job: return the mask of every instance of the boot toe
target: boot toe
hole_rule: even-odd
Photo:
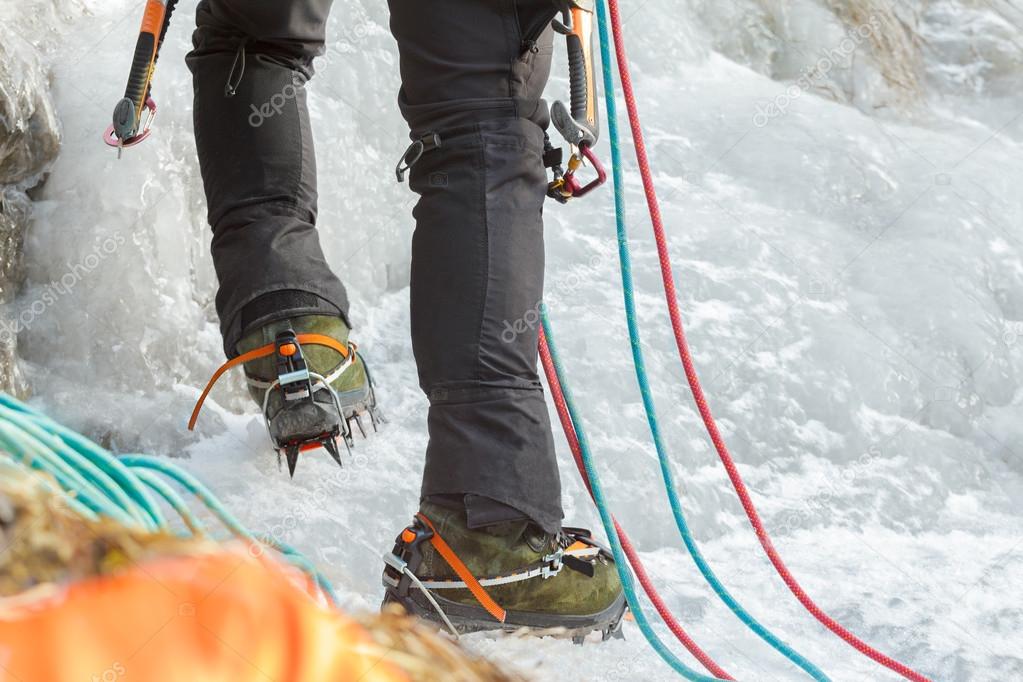
[[[329,404],[307,400],[301,400],[292,405],[286,405],[270,418],[270,432],[273,438],[279,443],[315,438],[325,433],[330,433],[336,428],[340,428],[340,418],[333,403]]]

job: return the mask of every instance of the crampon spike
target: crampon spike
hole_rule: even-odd
[[[608,641],[612,639],[616,639],[625,640],[624,631],[619,621],[619,623],[609,627],[602,632],[602,641]]]
[[[367,438],[367,434],[362,423],[361,419],[361,415],[355,414],[352,418],[355,422],[358,427],[363,438]]]
[[[285,447],[285,459],[286,457],[289,473],[291,478],[294,478],[294,475],[297,464],[300,449],[298,445],[290,445]]]
[[[343,464],[337,444],[336,439],[330,438],[323,441],[323,446],[338,465],[343,468]]]
[[[378,431],[378,426],[387,423],[387,420],[379,408],[375,403],[369,411],[370,419],[374,432]]]

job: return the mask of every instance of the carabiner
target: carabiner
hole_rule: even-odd
[[[562,0],[560,9],[563,19],[552,21],[555,32],[565,35],[568,51],[570,94],[570,105],[556,100],[551,107],[551,123],[574,150],[567,164],[567,172],[563,172],[559,164],[553,166],[554,179],[548,184],[548,195],[563,204],[569,199],[583,196],[606,181],[606,171],[591,149],[597,142],[600,130],[597,101],[595,65],[593,52],[594,6],[593,0]],[[583,186],[574,174],[587,160],[594,168],[598,176]]]
[[[113,124],[108,127],[103,136],[103,141],[109,146],[118,148],[120,153],[120,149],[134,146],[140,143],[149,137],[152,124],[157,112],[157,106],[154,99],[150,96],[145,100],[144,107],[147,112],[145,121],[140,131],[123,139],[118,137]],[[121,102],[130,102],[131,101],[126,99]]]
[[[568,170],[563,175],[555,174],[555,180],[548,185],[548,195],[564,204],[569,199],[582,197],[606,182],[607,178],[606,170],[589,145],[582,145],[570,158],[568,162]],[[598,176],[584,185],[576,177],[576,171],[588,161]]]

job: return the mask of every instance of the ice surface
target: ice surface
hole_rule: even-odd
[[[1023,185],[1023,10],[1018,2],[717,2],[655,0],[623,4],[632,61],[692,344],[715,411],[781,552],[809,592],[837,618],[876,646],[941,681],[1023,679],[1023,550],[1019,501],[1023,496],[1023,205],[1018,188]],[[236,376],[218,386],[193,435],[183,427],[199,388],[222,359],[213,306],[215,287],[191,127],[190,78],[184,66],[193,3],[182,3],[161,58],[155,93],[161,108],[154,137],[119,160],[98,141],[123,86],[140,9],[124,0],[58,5],[32,0],[17,20],[50,62],[65,146],[38,203],[26,259],[29,283],[17,302],[25,309],[42,300],[20,341],[40,407],[119,451],[143,450],[182,458],[255,530],[277,534],[311,553],[328,572],[349,608],[374,609],[381,597],[379,556],[416,508],[426,402],[418,391],[408,336],[408,266],[412,195],[390,173],[408,138],[396,107],[396,59],[383,2],[346,0],[335,7],[329,49],[310,88],[321,178],[321,220],[325,252],[350,288],[357,337],[372,364],[390,425],[358,448],[355,463],[340,474],[326,456],[306,458],[293,483],[279,472]],[[615,511],[636,541],[671,606],[700,643],[739,680],[798,679],[801,674],[740,625],[702,583],[677,538],[660,484],[625,344],[609,190],[575,206],[548,206],[548,294],[562,349]],[[631,163],[626,169],[641,322],[655,393],[691,524],[718,574],[750,611],[839,680],[893,679],[825,631],[795,603],[763,557],[692,408],[667,326],[639,183]],[[475,635],[471,647],[531,671],[538,679],[657,680],[672,677],[629,623],[626,641],[586,647]],[[572,522],[597,524],[562,446],[567,513]],[[842,51],[843,36],[874,18],[883,29]],[[564,96],[567,82],[556,76],[549,93]],[[64,277],[70,284],[57,296],[45,295]]]

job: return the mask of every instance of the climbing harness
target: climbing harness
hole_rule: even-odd
[[[102,137],[107,145],[118,148],[118,159],[124,148],[133,146],[148,138],[158,108],[151,94],[153,76],[160,49],[169,26],[171,16],[178,0],[147,0],[134,53],[124,96],[114,108],[113,121]],[[143,114],[147,117],[143,123]]]
[[[677,344],[691,389],[704,422],[761,544],[778,572],[799,600],[819,621],[867,656],[914,682],[926,682],[927,678],[865,644],[824,613],[805,593],[785,566],[770,540],[716,426],[699,383],[685,337],[678,308],[667,245],[644,143],[625,52],[617,0],[606,0],[608,5],[600,4],[600,27],[606,98],[612,145],[618,237],[627,314],[635,367],[673,513],[686,546],[704,576],[718,595],[740,619],[775,648],[817,680],[827,679],[819,670],[757,623],[727,592],[710,570],[694,543],[683,516],[669,465],[660,436],[642,356],[632,291],[631,271],[624,217],[624,198],[610,53],[609,25],[613,34],[618,66],[659,253],[665,292]],[[562,424],[586,486],[595,500],[614,553],[630,604],[647,639],[664,660],[687,679],[706,679],[683,665],[664,646],[652,631],[638,607],[631,581],[621,559],[627,539],[607,509],[578,416],[563,380],[563,373],[554,350],[546,308],[542,311],[543,333],[540,338],[540,354]],[[720,678],[731,679],[712,661],[702,658],[686,644],[709,670]],[[637,561],[632,564],[642,578],[641,568]],[[683,636],[676,630],[676,636],[686,645]]]
[[[592,149],[599,137],[599,113],[595,80],[594,41],[594,0],[553,0],[562,18],[551,21],[554,31],[565,36],[568,56],[570,90],[569,105],[558,99],[550,107],[551,122],[568,144],[570,151],[569,160],[565,165],[563,150],[553,146],[548,133],[544,133],[543,165],[551,170],[553,178],[548,184],[547,195],[560,203],[584,196],[606,182],[607,174],[601,162]],[[398,182],[403,182],[406,174],[421,158],[423,154],[442,147],[442,138],[436,132],[427,132],[411,142],[396,164],[395,175]],[[597,176],[583,185],[576,173],[587,164],[591,165]],[[528,49],[536,51],[539,47],[532,41],[528,41]],[[456,135],[457,131],[448,131],[444,134],[448,137]]]
[[[595,65],[593,54],[594,0],[559,0],[561,20],[556,19],[551,23],[555,31],[565,36],[567,42],[570,89],[570,106],[559,100],[551,105],[551,122],[569,145],[571,151],[566,170],[561,166],[562,156],[560,149],[555,151],[545,133],[544,164],[552,170],[553,179],[548,186],[547,195],[560,203],[566,203],[569,199],[582,197],[606,181],[606,171],[592,149],[599,136],[599,118],[596,91]],[[587,163],[591,164],[597,176],[584,185],[576,176],[576,172]]]
[[[363,436],[367,436],[358,410],[346,415],[336,391],[330,385],[357,361],[362,362],[355,343],[343,344],[329,336],[311,333],[297,333],[288,329],[278,333],[273,342],[244,353],[229,360],[216,370],[198,399],[188,422],[188,429],[193,430],[204,402],[215,384],[226,371],[253,360],[274,356],[277,376],[270,382],[246,376],[247,383],[264,392],[262,411],[269,438],[277,454],[279,468],[283,457],[287,463],[289,473],[293,478],[300,453],[323,447],[338,465],[344,467],[337,442],[342,439],[349,454],[354,444],[352,425],[353,420]],[[286,438],[276,436],[271,427],[270,402],[273,395],[279,394],[285,406],[292,407],[301,402],[316,403],[316,392],[326,390],[332,407],[336,410],[338,419],[324,431],[297,434]],[[342,361],[325,376],[308,369],[301,344],[325,346],[342,355]],[[371,376],[366,369],[369,395],[367,409],[374,432],[384,420],[377,406]]]
[[[546,623],[537,615],[524,614],[519,618],[499,605],[485,588],[538,579],[546,581],[567,568],[594,577],[594,562],[611,560],[611,552],[595,540],[587,529],[564,527],[557,539],[556,548],[536,562],[511,573],[482,577],[475,576],[443,538],[433,523],[423,512],[418,512],[413,523],[400,533],[391,552],[382,555],[385,565],[383,580],[386,602],[400,603],[411,613],[441,622],[457,638],[461,633],[498,629],[514,630],[523,627],[552,627],[557,619],[571,621],[572,617],[550,616],[552,622]],[[581,643],[586,634],[595,629],[600,629],[604,640],[620,635],[624,608],[613,606],[608,610],[610,615],[602,620],[599,615],[592,623],[583,623],[583,617],[576,616],[574,626],[567,629],[575,642]],[[418,574],[423,562],[422,545],[428,542],[458,578],[423,577]],[[480,606],[474,607],[448,600],[438,593],[446,590],[468,590]],[[458,625],[453,624],[452,615],[457,615]],[[426,600],[426,604],[421,603],[417,595]]]
[[[209,537],[208,532],[184,500],[167,482],[176,484],[198,500],[236,538],[247,543],[253,556],[260,556],[265,548],[275,550],[287,561],[309,575],[329,602],[337,604],[337,596],[329,582],[308,559],[288,544],[271,536],[259,538],[241,524],[201,482],[164,459],[137,455],[115,456],[83,436],[61,425],[6,394],[0,392],[0,476],[6,467],[23,467],[49,474],[55,484],[43,483],[62,496],[68,508],[89,520],[110,519],[128,528],[151,532],[173,532],[186,536]],[[162,499],[181,519],[184,530],[177,528],[164,515],[158,499]]]

